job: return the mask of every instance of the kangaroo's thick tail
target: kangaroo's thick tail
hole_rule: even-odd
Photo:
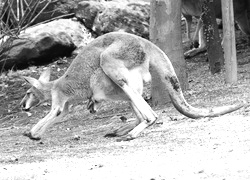
[[[150,66],[152,66],[155,71],[157,71],[159,78],[160,76],[161,83],[163,83],[167,88],[171,99],[174,106],[179,112],[188,117],[192,118],[209,117],[213,117],[221,115],[232,112],[246,105],[246,102],[242,102],[238,104],[234,105],[225,106],[208,109],[200,108],[196,108],[187,103],[183,95],[180,84],[173,67],[169,59],[165,54],[164,52],[154,45],[153,44],[150,48],[153,53],[151,53],[150,58]]]

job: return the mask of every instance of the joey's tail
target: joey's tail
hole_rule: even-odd
[[[154,49],[152,54],[150,58],[150,66],[153,66],[153,69],[155,69],[161,79],[161,83],[163,83],[167,88],[171,99],[174,106],[179,112],[188,117],[192,118],[209,117],[213,117],[221,115],[232,112],[244,106],[245,106],[246,103],[241,103],[236,105],[232,105],[219,107],[208,109],[200,108],[196,108],[187,103],[183,95],[180,84],[173,67],[169,59],[165,54],[163,51],[162,51],[157,47],[153,45],[152,49]]]

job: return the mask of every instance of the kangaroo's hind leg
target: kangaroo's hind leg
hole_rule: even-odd
[[[132,121],[122,125],[122,126],[112,132],[105,135],[105,137],[110,137],[123,136],[127,134],[133,129],[140,123],[143,121],[143,118],[141,114],[140,114],[135,106],[130,100],[124,93],[121,88],[116,85],[108,76],[106,76],[101,68],[98,68],[93,74],[90,79],[90,88],[92,93],[89,94],[91,94],[89,98],[88,109],[90,109],[90,112],[94,112],[98,109],[97,107],[102,101],[106,99],[130,101],[130,105],[134,112],[134,113],[137,117],[135,121]],[[143,90],[143,82],[142,78],[138,77],[137,78],[133,76],[136,81],[135,81],[137,88],[136,88],[139,94],[142,94]],[[130,84],[132,83],[131,81]]]
[[[142,97],[142,96],[133,91],[133,88],[132,88],[126,84],[125,84],[121,87],[130,99],[133,106],[134,111],[137,117],[137,119],[140,119],[140,123],[129,132],[126,136],[122,137],[121,141],[122,140],[130,140],[135,138],[146,128],[151,125],[156,121],[158,117],[157,115],[146,102]]]
[[[153,124],[154,121],[150,123],[147,122],[149,121],[145,121],[145,118],[133,103],[131,103],[131,106],[137,118],[137,119],[132,125],[134,126],[128,125],[123,127],[122,130],[127,130],[126,133],[122,134],[121,138],[118,139],[118,141],[126,141],[131,140],[137,137],[140,133],[141,132],[150,125]],[[119,131],[121,129],[118,129],[118,133]]]
[[[130,70],[124,65],[124,61],[113,57],[111,53],[103,53],[101,56],[101,60],[100,64],[103,70],[108,77],[121,88],[133,105],[135,110],[136,115],[138,119],[143,119],[136,127],[132,129],[132,131],[128,133],[127,137],[124,138],[124,140],[129,140],[137,137],[141,131],[147,127],[155,122],[157,118],[157,115],[145,101],[141,95],[136,89],[137,89],[135,79],[139,79],[141,78],[137,76],[142,76],[141,71],[137,74],[132,74],[131,72],[131,68]],[[143,71],[143,64],[140,65]]]
[[[112,132],[105,135],[105,137],[111,137],[122,136],[126,135],[132,130],[139,124],[144,120],[142,116],[138,111],[136,107],[131,103],[130,104],[130,105],[132,108],[134,112],[134,113],[136,116],[137,117],[135,121],[129,123],[124,125]]]

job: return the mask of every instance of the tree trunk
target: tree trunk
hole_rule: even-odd
[[[222,66],[224,62],[224,58],[219,35],[218,28],[216,21],[216,19],[214,9],[213,0],[203,0],[202,7],[202,13],[201,18],[203,22],[204,34],[206,40],[208,57],[210,68],[211,73],[213,74],[217,73],[221,71],[221,66]]]
[[[177,75],[179,79],[183,90],[187,89],[187,81],[186,64],[184,59],[182,43],[181,24],[181,0],[152,0],[150,10],[150,40],[163,50],[167,55],[171,61],[173,65]],[[167,91],[166,87],[163,87],[163,84],[160,83],[157,78],[152,79],[152,104],[155,105],[161,105],[165,104],[170,101]],[[158,87],[154,89],[153,87]]]
[[[226,75],[225,79],[227,83],[237,83],[237,60],[236,55],[235,38],[234,21],[234,17],[233,4],[232,0],[222,0],[222,5],[223,25],[223,45],[224,49],[225,63]]]

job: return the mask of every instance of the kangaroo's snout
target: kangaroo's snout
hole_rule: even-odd
[[[90,112],[92,114],[96,113],[95,104],[95,103],[90,97],[88,104],[87,103],[87,108]]]
[[[25,111],[29,111],[30,109],[30,107],[26,107],[26,104],[23,102],[21,102],[20,105],[21,110]]]
[[[20,104],[20,108],[24,111],[29,111],[30,107],[27,106],[27,99],[28,101],[27,93],[21,101]]]
[[[24,111],[29,111],[31,108],[39,105],[41,101],[39,99],[35,98],[36,97],[32,94],[29,93],[25,95],[25,96],[20,103],[20,108]]]
[[[25,99],[22,99],[22,100],[19,105],[20,105],[21,110],[26,111],[30,110],[28,109],[30,108],[26,108],[26,106]]]

